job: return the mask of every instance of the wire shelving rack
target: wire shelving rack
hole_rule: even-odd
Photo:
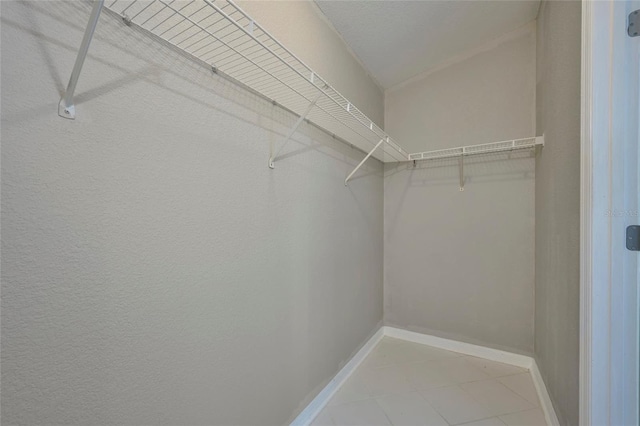
[[[338,91],[275,38],[231,0],[102,0],[104,7],[122,17],[125,23],[136,26],[151,33],[203,63],[209,64],[214,72],[218,71],[299,115],[303,119],[307,119],[364,151],[368,152],[382,140],[381,148],[372,155],[382,161],[407,161],[409,155],[401,146]],[[276,156],[273,152],[270,160],[271,164]]]
[[[409,154],[399,144],[340,93],[282,44],[231,0],[93,0],[93,8],[66,91],[59,105],[58,114],[65,118],[75,119],[74,92],[102,7],[121,17],[127,25],[135,26],[151,34],[226,77],[298,115],[298,119],[279,146],[270,148],[269,167],[274,168],[279,153],[305,119],[367,153],[364,158],[345,180],[345,185],[371,155],[384,162],[400,162],[459,157],[462,177],[463,156],[531,148],[544,144],[543,138],[536,137]]]
[[[430,160],[452,158],[474,155],[495,153],[526,149],[533,149],[544,144],[544,137],[533,137],[496,142],[473,145],[415,153],[409,154],[409,160],[419,161],[424,160]]]

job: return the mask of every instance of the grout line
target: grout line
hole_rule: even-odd
[[[516,412],[512,413],[504,414],[496,417],[502,417],[511,415],[515,414],[524,413],[531,411],[539,410],[539,411],[543,412],[543,417],[544,415],[544,413],[542,408],[541,407],[537,407],[535,408],[529,409]],[[546,423],[546,418],[545,421]]]
[[[515,392],[505,385],[498,380],[496,379],[492,379],[496,382],[503,387],[508,391],[514,395],[519,399],[527,403],[528,404],[533,404],[520,395]],[[516,411],[514,412],[526,411],[537,407],[533,406],[533,407],[522,410]],[[498,414],[494,416],[496,417],[502,415],[513,414],[511,413],[502,413],[504,414]],[[476,400],[476,402],[477,402],[482,405],[483,404],[471,395],[472,399]],[[531,376],[532,382],[533,380]]]
[[[542,410],[541,402],[540,401],[540,397],[533,381],[533,376],[530,370],[527,374],[533,384],[537,399],[536,408],[538,408]],[[522,398],[529,402],[531,402],[523,395],[522,395],[512,388],[506,384],[501,382],[502,381],[498,380],[501,384]],[[497,378],[495,379],[500,379],[506,377],[512,377],[510,376],[502,376],[504,377]]]
[[[420,392],[424,392],[423,391],[419,391],[420,396],[433,408],[448,425],[453,426],[455,425],[451,423],[450,423],[442,413]]]
[[[374,402],[380,409],[387,420],[388,420],[389,424],[393,426],[394,425],[392,421],[388,416],[386,412],[382,406],[379,403],[375,397],[372,398]]]
[[[417,391],[420,397],[437,413],[445,422],[451,426],[451,425],[447,419],[436,409],[431,402],[427,400],[427,398],[420,392],[422,391]]]
[[[498,415],[494,415],[496,416],[485,417],[487,418],[482,418],[478,419],[463,423],[459,423],[451,425],[452,426],[462,426],[466,425],[480,421],[496,418],[494,419],[498,419],[501,423],[506,425],[502,419],[500,419]]]

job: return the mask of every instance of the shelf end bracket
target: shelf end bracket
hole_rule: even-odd
[[[464,191],[464,155],[459,156],[459,189],[460,191]]]
[[[374,152],[385,140],[385,139],[381,139],[374,147],[365,157],[346,178],[344,183],[346,187],[347,186],[350,179],[369,158]],[[386,138],[388,141],[388,137]]]
[[[58,113],[61,117],[69,119],[75,119],[75,107],[73,99],[74,94],[81,70],[89,48],[102,8],[104,4],[104,0],[94,0],[91,14],[86,28],[69,82],[64,94],[59,103],[58,109]]]
[[[305,111],[298,119],[292,127],[280,146],[275,153],[272,154],[269,159],[269,168],[274,169],[275,165],[274,163],[276,158],[280,152],[290,139],[297,130],[300,125],[307,117],[312,110],[323,93],[324,92],[320,91],[317,96],[313,99]]]

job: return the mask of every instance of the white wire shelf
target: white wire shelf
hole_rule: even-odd
[[[465,156],[535,148],[545,144],[542,136],[409,154],[369,118],[230,0],[93,0],[93,8],[67,89],[59,105],[60,117],[75,119],[73,96],[80,72],[101,11],[103,7],[122,17],[125,23],[142,29],[168,45],[178,49],[217,72],[300,116],[280,146],[272,148],[268,165],[273,168],[279,152],[305,119],[367,153],[364,158],[345,180],[345,185],[371,155],[384,162],[417,161],[459,157],[461,191],[464,185],[463,160]]]
[[[532,149],[538,146],[544,146],[544,137],[535,137],[511,140],[496,142],[474,145],[445,149],[430,151],[415,153],[409,155],[409,160],[415,161],[454,158],[472,155],[496,153],[500,152],[527,149]]]
[[[365,152],[369,152],[382,140],[381,148],[372,154],[383,162],[408,161],[409,154],[386,133],[348,100],[264,29],[231,0],[107,0],[104,7],[123,17],[126,23],[144,29],[184,52],[268,98],[354,145]]]
[[[459,176],[459,187],[460,191],[464,191],[465,180],[464,169],[464,157],[472,155],[477,155],[516,151],[517,150],[533,149],[544,146],[544,136],[539,137],[534,137],[481,144],[445,149],[436,150],[410,154],[409,159],[414,161],[414,167],[416,161],[445,159],[454,158],[458,158]]]

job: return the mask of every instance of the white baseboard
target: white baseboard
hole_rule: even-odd
[[[559,422],[555,412],[545,385],[535,360],[531,357],[458,341],[386,326],[382,326],[367,342],[294,420],[290,425],[295,426],[308,426],[326,405],[340,387],[351,375],[384,336],[422,344],[516,366],[530,370],[534,384],[536,388],[546,420],[549,426],[559,426]]]
[[[533,360],[531,357],[486,347],[463,342],[420,333],[392,327],[385,326],[385,336],[431,346],[451,351],[512,365],[527,369],[531,368]]]
[[[334,377],[291,423],[291,426],[308,426],[326,405],[337,391],[347,380],[367,356],[384,336],[384,327],[381,327],[363,346],[345,365]]]
[[[530,370],[540,401],[548,426],[558,426],[560,424],[554,409],[548,392],[536,362],[533,360]]]

